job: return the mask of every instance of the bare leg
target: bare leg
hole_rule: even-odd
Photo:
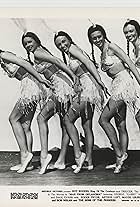
[[[128,142],[129,138],[128,137],[128,133],[126,127],[126,106],[127,108],[126,104],[124,104],[115,116],[114,118],[115,118],[116,127],[117,127],[119,134],[119,140],[121,148],[121,150],[123,154],[127,152],[128,146]]]
[[[25,171],[26,168],[29,163],[32,157],[32,155],[33,154],[29,153],[27,146],[27,142],[25,133],[20,120],[22,118],[23,114],[21,114],[18,108],[18,105],[17,102],[12,112],[9,117],[9,121],[12,127],[12,129],[16,138],[18,145],[20,149],[21,157],[21,164],[24,165],[24,167],[25,169],[22,169],[22,171]],[[26,162],[27,160],[26,165],[25,165],[25,160]],[[28,159],[26,160],[26,158],[30,158]]]
[[[67,146],[69,145],[70,139],[68,135],[65,127],[63,121],[63,117],[60,116],[60,122],[62,131],[62,135],[61,148],[59,156],[57,160],[54,165],[55,168],[61,169],[65,169],[65,159],[67,151]]]
[[[129,138],[128,137],[128,133],[126,127],[126,105],[124,102],[124,105],[122,105],[121,109],[119,109],[117,114],[114,116],[117,129],[118,129],[119,137],[119,141],[117,142],[119,142],[122,153],[126,160],[128,156],[127,154],[128,142]],[[106,166],[106,169],[115,169],[116,165],[116,163],[109,165]]]
[[[31,129],[31,123],[27,122],[26,122],[23,124],[22,125],[26,136],[27,142],[28,151],[31,152],[32,152],[33,141],[33,137]]]
[[[94,110],[94,107],[91,108],[90,104],[88,102],[87,108],[88,106],[88,112],[86,116],[85,112],[83,113],[81,113],[82,121],[82,126],[84,130],[86,142],[86,157],[85,161],[89,162],[88,163],[88,166],[92,166],[93,164],[92,157],[93,147],[94,141],[94,137],[92,127],[92,122]]]
[[[116,156],[116,166],[114,172],[115,173],[119,173],[121,172],[121,168],[123,164],[123,161],[127,158],[123,156],[123,154],[120,143],[118,140],[116,131],[112,124],[110,122],[112,118],[116,116],[121,109],[123,106],[124,108],[124,103],[123,101],[119,101],[115,102],[114,100],[110,99],[106,105],[100,117],[99,122],[102,127],[110,140],[113,146]],[[124,121],[126,118],[126,112],[123,117]]]
[[[23,117],[21,120],[22,126],[24,130],[26,137],[27,143],[27,147],[29,152],[32,152],[33,140],[33,135],[31,129],[31,124],[36,110],[36,106],[35,106],[32,111],[30,111],[28,115]],[[32,163],[31,161],[27,168],[27,170],[33,170],[34,166],[33,167]]]
[[[112,122],[110,122],[112,118],[116,115],[118,111],[124,104],[124,102],[122,101],[115,102],[114,100],[110,99],[104,108],[104,109],[99,119],[99,123],[104,130],[105,132],[112,144],[116,154],[116,156],[121,157],[122,155],[121,146],[120,148],[120,143],[118,141],[117,134],[115,129],[111,123]]]
[[[73,104],[74,105],[70,107],[67,113],[64,118],[66,129],[69,136],[72,141],[74,148],[75,159],[79,169],[77,169],[79,170],[74,172],[77,173],[80,171],[80,170],[85,159],[85,154],[81,152],[79,139],[79,135],[77,129],[74,124],[77,119],[78,118],[79,118],[81,112],[85,110],[85,102],[81,102],[79,105],[78,100],[75,100]]]
[[[23,129],[22,125],[20,121],[20,118],[24,115],[22,114],[21,114],[18,108],[18,105],[16,104],[12,112],[9,117],[9,121],[12,127],[12,129],[16,138],[17,142],[21,152],[21,154],[27,153],[28,149],[27,148],[27,144],[24,130]]]
[[[31,152],[32,152],[33,138],[32,132],[31,129],[31,125],[36,109],[36,105],[33,110],[29,112],[30,113],[26,116],[23,116],[20,120],[20,121],[22,124],[22,126],[24,130],[26,136],[27,142],[28,151]]]
[[[32,152],[33,138],[31,128],[32,119],[33,119],[36,108],[35,106],[33,110],[29,112],[29,114],[25,116],[23,115],[20,120],[20,122],[22,125],[23,129],[25,133],[27,145],[27,148],[29,152]],[[11,167],[10,170],[15,171],[19,170],[21,168],[22,164],[20,162],[19,164]],[[27,168],[27,170],[33,170],[33,166],[31,162]]]
[[[140,110],[139,110],[136,115],[135,118],[139,127],[140,130]]]
[[[37,119],[39,130],[40,135],[41,149],[40,159],[41,161],[41,169],[39,173],[42,174],[44,174],[51,159],[51,155],[49,154],[48,153],[48,137],[49,131],[48,124],[48,120],[54,115],[55,111],[54,109],[55,105],[54,101],[52,100],[48,101],[47,103],[42,110],[38,116]]]
[[[85,109],[85,103],[83,102],[79,104],[78,101],[79,100],[75,100],[72,107],[70,107],[67,113],[64,118],[66,129],[70,138],[72,141],[74,148],[75,157],[78,158],[80,157],[81,153],[80,145],[79,140],[79,136],[78,131],[74,124],[76,120],[80,117],[80,112]]]

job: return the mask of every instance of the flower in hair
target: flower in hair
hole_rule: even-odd
[[[25,19],[21,18],[11,18],[11,19],[19,29],[25,33],[26,31],[27,33],[27,27]]]
[[[27,29],[24,29],[23,31],[24,37],[27,33]]]
[[[88,19],[90,23],[91,23],[93,28],[96,28],[96,24],[94,23],[89,19]]]
[[[59,32],[57,31],[53,32],[55,33],[55,36],[57,36]]]
[[[130,22],[130,20],[128,17],[126,22],[128,22],[126,23]]]
[[[41,19],[41,21],[43,24],[47,29],[48,30],[49,30],[55,34],[56,35],[59,33],[48,25],[45,19]]]

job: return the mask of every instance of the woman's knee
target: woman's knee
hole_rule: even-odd
[[[15,122],[16,122],[15,116],[12,114],[10,114],[9,117],[9,121],[11,125]]]
[[[127,131],[126,126],[126,122],[124,121],[120,124],[118,125],[120,126],[117,126],[118,131],[121,133],[125,133]]]
[[[88,126],[86,124],[82,124],[82,129],[83,127],[84,133],[86,131]]]
[[[109,121],[108,119],[103,116],[100,116],[99,120],[98,121],[99,124],[103,129]]]
[[[23,130],[24,128],[25,133],[27,133],[31,131],[31,124],[28,122],[26,122],[22,124]]]
[[[86,132],[93,130],[92,129],[92,121],[90,124],[89,121],[83,123],[82,121],[82,127],[85,133]]]
[[[40,124],[44,123],[47,119],[40,113],[39,115],[38,113],[37,119],[37,123]]]
[[[136,121],[139,123],[140,123],[140,111],[138,111],[138,112],[135,116]]]
[[[74,122],[70,119],[69,114],[66,114],[63,119],[63,122],[64,126],[67,126],[67,124],[72,123]]]

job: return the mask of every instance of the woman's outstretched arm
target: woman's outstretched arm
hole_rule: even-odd
[[[69,67],[64,63],[63,62],[63,61],[55,56],[52,55],[47,53],[46,51],[39,49],[41,50],[36,50],[34,54],[35,54],[35,58],[37,58],[39,60],[48,62],[54,64],[60,69],[65,72],[69,77],[70,75],[70,77],[73,81],[74,83],[76,78],[76,76],[75,75]]]
[[[20,66],[24,68],[24,69],[34,77],[40,82],[44,84],[48,87],[50,84],[51,83],[47,80],[42,79],[42,78],[39,74],[33,67],[30,63],[24,60],[23,58],[19,57],[18,57],[14,54],[10,52],[2,52],[1,54],[1,58],[4,60]]]

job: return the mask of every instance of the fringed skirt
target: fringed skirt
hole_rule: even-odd
[[[140,99],[138,95],[138,93],[136,87],[134,83],[134,81],[130,74],[125,70],[122,71],[115,75],[113,81],[112,79],[111,92],[111,98],[116,101],[123,100],[127,105],[133,114],[136,114],[140,108]]]
[[[34,78],[33,76],[29,75],[28,76],[24,78],[21,82],[20,93],[20,98],[18,100],[18,107],[21,113],[25,114],[26,115],[31,111],[32,111],[37,104],[41,102],[42,104],[50,95],[50,90]]]
[[[53,101],[54,99],[57,106],[57,103],[59,103],[59,107],[60,106],[58,111],[60,111],[65,110],[63,111],[67,112],[69,105],[72,104],[72,99],[75,93],[72,87],[72,83],[69,78],[66,77],[65,73],[61,72],[58,71],[58,72],[52,75],[50,79],[51,82],[53,87],[52,93],[50,93],[50,95],[47,100],[48,102],[52,97]],[[55,109],[54,109],[56,112],[56,107],[55,105]]]
[[[94,103],[95,106],[95,109],[99,112],[101,112],[103,108],[103,93],[101,89],[100,89],[95,81],[92,77],[91,78],[89,73],[85,73],[80,76],[80,90],[79,94],[77,94],[79,101],[80,102],[85,102],[85,111],[86,109],[85,113],[87,110],[87,103],[90,103],[91,107]]]

